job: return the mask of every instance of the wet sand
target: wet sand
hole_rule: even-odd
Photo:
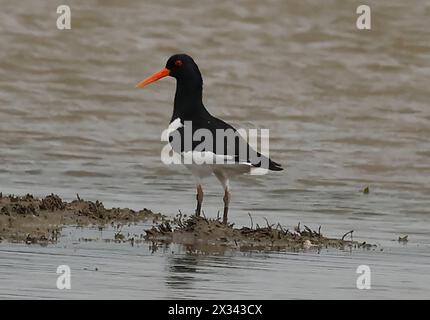
[[[97,201],[93,202],[84,200],[77,195],[78,199],[71,202],[63,201],[59,196],[52,194],[40,199],[30,194],[23,196],[16,196],[12,195],[4,196],[0,193],[0,239],[16,242],[37,243],[43,243],[56,242],[61,231],[62,227],[69,225],[80,226],[86,226],[93,225],[104,226],[110,224],[127,222],[131,223],[140,221],[151,220],[155,221],[162,218],[161,214],[153,212],[145,208],[141,210],[137,211],[126,208],[122,209],[118,208],[106,209],[101,201]]]
[[[164,243],[173,243],[190,246],[198,250],[207,251],[208,247],[213,249],[219,246],[221,250],[226,247],[245,251],[253,250],[268,251],[286,250],[293,251],[304,249],[318,249],[324,247],[342,248],[349,247],[373,247],[365,243],[360,243],[344,239],[349,232],[344,235],[341,239],[328,238],[321,233],[321,227],[317,232],[304,225],[302,230],[299,224],[291,230],[282,226],[279,223],[271,224],[266,220],[267,226],[260,227],[259,225],[248,227],[235,228],[233,224],[224,225],[219,219],[208,219],[205,217],[197,217],[193,215],[187,218],[179,214],[171,221],[165,221],[157,224],[147,231],[144,239]]]
[[[84,200],[77,194],[77,199],[70,202],[64,201],[57,195],[52,194],[42,198],[37,198],[30,194],[23,196],[10,195],[6,196],[0,195],[0,239],[13,242],[38,243],[56,243],[63,227],[68,226],[97,226],[101,229],[107,225],[120,227],[124,223],[130,224],[144,221],[152,223],[152,227],[145,230],[146,235],[141,234],[136,240],[134,236],[126,236],[119,230],[111,240],[120,241],[151,241],[154,245],[161,244],[176,244],[188,246],[193,246],[196,250],[216,252],[219,247],[223,252],[225,248],[238,249],[242,251],[251,250],[295,250],[327,247],[342,248],[348,247],[361,248],[368,248],[373,246],[365,242],[359,243],[352,240],[352,231],[348,232],[340,239],[328,238],[321,233],[321,226],[317,231],[299,224],[290,230],[279,223],[270,224],[266,218],[266,226],[255,225],[250,214],[251,227],[234,228],[234,223],[224,224],[218,219],[209,219],[205,217],[188,216],[181,213],[172,218],[168,217],[145,208],[138,211],[126,208],[105,208],[102,202]],[[80,239],[88,242],[93,239]],[[347,235],[351,235],[351,240],[347,239]]]

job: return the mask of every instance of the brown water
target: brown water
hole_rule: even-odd
[[[425,1],[372,1],[372,31],[358,31],[355,26],[357,1],[234,1],[74,1],[72,5],[72,30],[56,30],[56,4],[48,0],[29,3],[0,0],[0,188],[3,193],[33,193],[43,195],[54,191],[67,199],[75,198],[76,191],[86,198],[102,200],[107,206],[148,207],[173,216],[179,210],[190,213],[194,206],[194,183],[184,167],[165,167],[158,157],[163,146],[160,136],[171,116],[175,85],[173,79],[165,79],[142,90],[134,89],[136,82],[161,68],[172,53],[185,52],[194,57],[203,74],[205,102],[209,111],[238,127],[270,129],[272,157],[286,168],[282,173],[259,177],[243,177],[232,183],[233,194],[231,217],[238,225],[249,224],[248,211],[260,225],[265,218],[290,226],[300,222],[316,228],[321,224],[330,236],[339,236],[353,228],[358,239],[381,244],[385,251],[286,255],[256,254],[251,257],[231,254],[220,257],[194,257],[181,250],[152,253],[145,247],[132,248],[95,243],[43,248],[2,244],[0,248],[0,297],[52,297],[39,282],[23,281],[23,274],[46,273],[45,267],[55,272],[58,255],[73,258],[78,268],[83,268],[86,255],[123,267],[118,280],[106,280],[108,274],[101,272],[92,289],[76,290],[70,296],[94,297],[99,292],[104,297],[216,297],[221,290],[224,298],[271,297],[329,297],[430,298],[430,279],[425,268],[430,260],[430,4]],[[363,262],[375,267],[384,280],[374,276],[373,289],[364,293],[355,288],[355,268]],[[215,216],[222,206],[222,190],[215,179],[208,179],[206,187],[204,209],[207,216]],[[169,287],[170,276],[180,283],[191,277],[193,285]],[[406,246],[390,241],[408,233],[410,241]],[[366,186],[370,186],[370,195],[364,195],[361,191]],[[150,270],[157,270],[159,276],[152,279]],[[268,290],[254,293],[263,285]],[[137,286],[134,276],[142,281]]]

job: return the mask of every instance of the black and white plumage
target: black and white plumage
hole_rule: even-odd
[[[236,129],[224,121],[213,116],[206,109],[202,101],[203,80],[199,68],[192,58],[185,54],[176,54],[169,58],[165,68],[142,81],[136,86],[141,88],[165,76],[171,76],[177,79],[177,83],[173,113],[169,126],[165,134],[174,152],[182,158],[183,162],[196,179],[197,191],[197,202],[196,215],[200,215],[203,198],[202,179],[214,174],[224,187],[224,209],[223,222],[227,224],[227,218],[230,199],[229,179],[233,176],[240,174],[249,173],[261,169],[266,169],[274,171],[279,171],[283,170],[282,166],[256,151],[238,134]],[[212,144],[204,138],[189,141],[187,133],[191,132],[191,138],[200,129],[212,134],[213,139]],[[221,146],[216,142],[217,132],[224,131],[234,134],[233,140],[225,138]]]

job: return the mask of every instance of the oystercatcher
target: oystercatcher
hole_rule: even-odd
[[[220,182],[224,189],[224,204],[223,223],[227,225],[227,217],[231,196],[229,188],[229,178],[235,175],[246,173],[251,173],[255,170],[262,169],[276,171],[283,170],[282,166],[256,151],[238,134],[236,129],[222,120],[211,115],[205,107],[202,101],[203,80],[199,68],[192,58],[185,54],[175,54],[169,58],[165,67],[158,72],[138,83],[136,87],[141,88],[166,76],[170,76],[176,79],[177,84],[174,102],[173,114],[167,132],[170,145],[173,151],[184,159],[192,157],[192,162],[183,162],[196,179],[197,199],[196,215],[200,216],[203,198],[202,179],[213,174]],[[212,144],[205,134],[194,141],[196,131],[203,129],[212,134]],[[234,133],[234,139],[228,139],[228,134],[221,138],[221,144],[216,143],[220,131]],[[188,125],[193,135],[193,140],[187,143],[186,133]],[[204,162],[195,160],[197,155],[204,158]],[[180,140],[174,138],[179,136]],[[200,147],[204,143],[204,148]]]

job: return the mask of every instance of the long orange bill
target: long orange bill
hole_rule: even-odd
[[[166,68],[163,68],[163,69],[147,78],[139,82],[135,87],[142,88],[153,82],[154,82],[160,79],[169,75],[170,74],[170,70]]]

